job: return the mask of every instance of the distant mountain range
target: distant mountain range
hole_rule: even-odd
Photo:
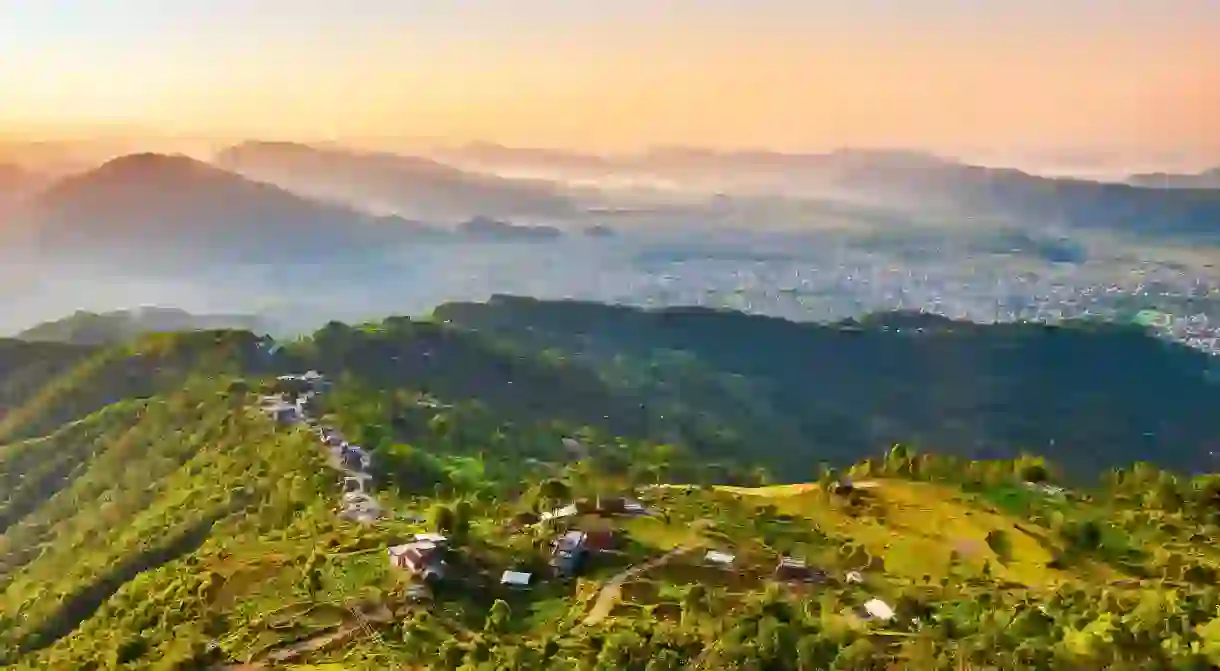
[[[100,345],[124,343],[150,333],[228,329],[246,330],[263,334],[268,330],[258,317],[247,315],[196,315],[177,308],[144,307],[98,314],[82,311],[61,319],[39,324],[18,334],[17,339],[41,342],[56,342],[80,345]]]
[[[1134,185],[1156,188],[1187,189],[1220,189],[1220,166],[1212,169],[1196,173],[1148,173],[1132,175],[1127,181]]]
[[[1083,228],[1100,228],[1139,233],[1215,233],[1220,225],[1220,191],[1200,187],[1207,184],[1185,184],[1171,192],[1145,183],[1108,183],[1081,179],[1041,177],[1013,169],[982,167],[923,152],[850,149],[818,154],[803,154],[762,151],[721,151],[693,148],[665,148],[634,155],[602,157],[483,145],[447,150],[443,155],[456,163],[487,170],[526,171],[558,177],[603,178],[609,175],[640,175],[712,191],[785,193],[809,196],[857,197],[917,208],[946,207],[963,214],[999,214],[1023,221]]]
[[[214,158],[218,166],[258,180],[270,182],[308,196],[345,202],[364,209],[386,210],[421,219],[457,222],[477,216],[511,217],[526,216],[560,217],[575,214],[578,209],[557,184],[539,180],[506,179],[492,175],[469,172],[426,158],[385,153],[374,153],[279,142],[247,142],[225,149]]]

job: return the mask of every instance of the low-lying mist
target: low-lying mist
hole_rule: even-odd
[[[830,320],[886,309],[920,309],[977,321],[1066,318],[1083,314],[1105,318],[1127,308],[1200,309],[1200,291],[1209,297],[1220,280],[1209,264],[1218,255],[1206,250],[1167,246],[1152,248],[1109,235],[1072,235],[951,222],[871,221],[862,217],[852,226],[829,226],[795,231],[763,227],[623,226],[613,237],[599,238],[572,233],[553,241],[419,243],[383,250],[376,256],[335,254],[323,260],[297,263],[202,265],[183,262],[171,272],[127,266],[57,262],[27,256],[0,260],[0,332],[9,333],[80,310],[98,312],[149,305],[176,307],[198,314],[258,314],[281,336],[312,330],[330,320],[363,321],[394,315],[425,315],[441,302],[484,299],[498,293],[550,298],[573,298],[648,306],[709,305],[802,320]],[[1138,293],[1152,282],[1172,288],[1160,294]]]

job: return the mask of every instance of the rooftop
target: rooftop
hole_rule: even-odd
[[[501,584],[520,586],[525,586],[530,584],[532,577],[532,573],[520,572],[506,570],[502,575]]]

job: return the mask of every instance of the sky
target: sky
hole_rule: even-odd
[[[1220,0],[413,0],[0,0],[0,139],[159,134],[223,140],[248,137],[376,143],[405,138],[612,151],[662,144],[814,150],[848,146],[901,146],[953,151],[1114,151],[1220,153]]]

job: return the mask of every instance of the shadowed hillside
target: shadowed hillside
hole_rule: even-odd
[[[342,254],[356,250],[373,253],[383,244],[403,241],[424,230],[398,218],[376,218],[345,207],[306,199],[271,185],[257,182],[186,157],[155,154],[136,154],[116,158],[93,170],[62,179],[37,195],[23,211],[23,227],[31,232],[43,253],[73,258],[130,262],[143,267],[188,262],[241,262],[300,261]]]
[[[437,309],[434,318],[538,350],[550,347],[598,369],[617,388],[647,399],[652,412],[690,419],[685,435],[697,444],[706,440],[697,422],[727,426],[737,444],[762,444],[792,466],[818,459],[849,460],[894,442],[905,441],[976,457],[1012,455],[1021,449],[1051,453],[1076,472],[1091,473],[1112,463],[1142,459],[1189,471],[1208,469],[1220,422],[1212,409],[1220,399],[1220,388],[1204,377],[1210,360],[1200,352],[1160,341],[1136,328],[1085,323],[1054,327],[1032,324],[977,325],[902,313],[875,315],[855,324],[817,325],[704,309],[643,310],[586,303],[497,297],[487,304],[450,304]]]

